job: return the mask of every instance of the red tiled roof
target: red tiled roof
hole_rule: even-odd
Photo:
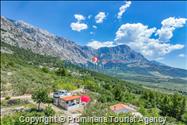
[[[80,98],[80,96],[67,96],[63,97],[59,97],[65,101],[66,101],[74,100]]]
[[[116,104],[112,106],[110,106],[110,109],[113,111],[120,110],[125,108],[129,108],[129,106],[121,103],[117,103],[119,104]]]

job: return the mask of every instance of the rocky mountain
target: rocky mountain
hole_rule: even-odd
[[[68,60],[72,62],[79,63],[86,63],[88,60],[88,56],[82,51],[81,46],[80,46],[69,40],[67,40],[61,37],[59,37],[46,31],[39,28],[33,26],[22,21],[16,21],[8,19],[4,17],[1,17],[1,41],[7,43],[11,45],[20,47],[26,49],[31,49],[33,52],[38,53],[44,55],[49,55],[59,57],[65,60]]]
[[[49,55],[61,58],[61,59],[69,61],[76,64],[80,64],[88,68],[109,74],[122,77],[120,78],[128,78],[129,74],[134,77],[133,78],[143,76],[147,76],[153,78],[180,78],[184,79],[187,78],[187,70],[175,68],[173,68],[157,62],[148,60],[141,54],[134,51],[129,47],[125,45],[121,45],[113,47],[104,47],[96,50],[86,46],[80,46],[73,42],[62,37],[60,37],[50,33],[47,31],[31,25],[22,21],[17,21],[5,18],[6,17],[1,17],[1,42],[4,42],[13,46],[17,46],[25,49],[29,49],[35,53],[38,53],[44,55]],[[92,63],[92,57],[98,56],[99,61],[96,67],[94,66],[97,64]]]
[[[129,47],[125,45],[118,45],[120,46],[113,47],[107,48],[109,47],[105,47],[98,49],[97,53],[98,53],[100,60],[104,61],[104,63],[110,63],[108,62],[115,63],[128,63],[130,64],[135,63],[144,65],[149,62],[146,58],[144,58],[141,54],[134,51]]]
[[[150,77],[152,76],[153,77],[172,78],[180,78],[187,77],[187,70],[170,67],[161,63],[154,61],[150,61],[148,60],[142,55],[141,54],[134,51],[129,47],[125,45],[118,45],[120,46],[113,47],[107,48],[109,47],[104,47],[97,50],[97,54],[100,61],[104,66],[104,70],[111,72],[112,75],[119,75],[124,73],[133,74],[133,77],[137,76],[141,76],[145,75]]]

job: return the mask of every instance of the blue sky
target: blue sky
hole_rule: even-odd
[[[75,2],[60,1],[50,2],[30,2],[32,1],[13,2],[3,1],[1,7],[1,15],[14,20],[22,20],[35,26],[45,29],[54,34],[62,36],[75,42],[80,45],[89,45],[96,48],[104,46],[114,46],[120,44],[126,44],[136,51],[141,53],[150,60],[154,59],[168,65],[175,67],[183,68],[187,69],[186,59],[187,53],[186,49],[187,37],[187,26],[186,22],[187,14],[187,2],[153,2],[133,1],[130,3],[124,1],[100,2],[93,2],[89,1]]]

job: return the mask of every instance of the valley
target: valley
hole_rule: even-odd
[[[137,111],[145,117],[163,117],[167,116],[166,124],[186,124],[186,112],[183,112],[186,107],[186,97],[183,93],[177,94],[173,91],[164,92],[160,89],[154,90],[150,87],[145,86],[130,82],[118,79],[118,78],[108,76],[94,71],[88,70],[72,64],[69,62],[65,62],[56,57],[46,56],[36,54],[31,51],[16,47],[2,42],[1,45],[12,53],[1,53],[1,86],[1,94],[6,100],[1,102],[2,106],[3,104],[2,110],[7,109],[7,106],[11,107],[17,111],[9,110],[10,114],[3,116],[2,121],[2,125],[7,125],[8,123],[12,123],[12,120],[16,121],[19,125],[26,124],[19,121],[19,117],[22,116],[28,117],[31,116],[47,116],[47,114],[53,115],[55,114],[64,116],[67,111],[60,109],[57,111],[62,110],[58,113],[52,102],[47,102],[47,104],[42,104],[42,111],[36,111],[37,104],[32,101],[29,96],[29,100],[31,103],[23,100],[23,103],[21,100],[26,98],[18,98],[23,95],[33,95],[37,89],[41,89],[46,91],[49,95],[55,91],[63,89],[70,91],[81,89],[83,88],[88,91],[85,93],[91,97],[91,101],[86,107],[83,111],[80,117],[85,117],[100,116],[107,117],[112,116],[117,117],[121,116],[126,117],[131,117],[131,114],[121,114],[117,115],[108,108],[112,105],[120,103],[124,103],[129,105],[133,105],[137,107]],[[172,107],[177,109],[174,114],[171,114],[174,110],[167,106],[166,100],[169,101]],[[137,124],[143,125],[146,123],[141,122]],[[89,123],[78,123],[81,124],[91,124]],[[176,104],[174,100],[179,100]],[[55,123],[51,123],[51,125],[56,125]],[[47,106],[52,106],[52,110],[50,107]],[[17,99],[13,98],[17,96]],[[110,122],[105,124],[111,124]],[[154,122],[149,124],[155,124]]]
[[[2,21],[1,28],[1,99],[1,105],[4,105],[1,108],[4,114],[1,120],[2,125],[27,125],[30,123],[20,122],[19,118],[22,116],[31,117],[45,116],[45,117],[58,115],[67,116],[80,115],[75,117],[91,117],[95,116],[100,117],[134,117],[133,113],[139,114],[139,117],[158,117],[167,119],[165,125],[178,124],[185,125],[187,122],[187,114],[186,110],[187,106],[186,85],[187,85],[185,80],[187,71],[186,70],[174,68],[150,61],[140,54],[134,51],[125,45],[122,45],[110,48],[103,47],[97,50],[85,46],[83,47],[63,38],[58,37],[38,28],[29,25],[19,21],[19,22],[0,17]],[[55,106],[51,94],[59,90],[66,90],[73,93],[73,91],[84,90],[85,94],[89,96],[91,100],[84,108],[82,111],[70,112]],[[120,105],[129,109],[127,113],[115,113],[115,105]],[[146,122],[142,121],[138,123],[119,123],[122,124],[129,124],[146,125]],[[94,55],[99,59],[98,63],[93,63],[92,59]],[[90,123],[80,123],[79,124],[103,124],[98,122]],[[147,123],[151,125],[159,124],[161,123]],[[49,123],[52,125],[56,125],[59,123]],[[109,122],[105,124],[118,124]],[[40,109],[37,107],[41,103]],[[113,110],[110,109],[114,106]],[[41,123],[42,125],[46,123]]]
[[[154,87],[164,88],[176,91],[187,92],[187,79],[186,81],[187,75],[187,70],[183,69],[176,68],[170,67],[155,61],[151,61],[147,59],[142,55],[134,51],[126,45],[121,45],[113,47],[104,47],[97,49],[89,48],[91,47],[77,45],[76,43],[50,33],[45,30],[39,28],[22,21],[17,21],[9,19],[5,17],[1,17],[1,34],[2,36],[0,40],[10,45],[22,48],[31,50],[33,52],[38,54],[51,56],[56,57],[71,63],[82,67],[83,68],[113,76],[121,79],[131,81],[136,81],[134,82],[146,85],[151,85]],[[96,64],[92,62],[92,57],[97,57],[98,61]],[[1,51],[9,52],[5,48],[1,48]]]

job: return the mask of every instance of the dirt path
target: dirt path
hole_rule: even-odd
[[[11,99],[31,99],[32,95],[30,94],[25,94],[27,95],[15,96],[11,96],[10,100]],[[69,92],[74,93],[83,92],[84,90],[80,88],[81,89],[74,90]],[[1,101],[6,99],[4,98],[6,97],[1,97],[1,99],[0,97]],[[50,93],[49,96],[52,97],[53,93]]]
[[[82,114],[78,113],[72,113],[71,111],[67,111],[60,108],[52,104],[50,104],[50,105],[55,112],[58,113],[62,114],[63,115],[68,119],[68,117],[70,117],[75,118],[80,116]],[[12,112],[20,110],[23,110],[27,108],[23,106],[19,106],[17,107],[12,107],[2,108],[1,110],[1,114],[2,116],[7,114],[7,112]],[[31,99],[32,95],[23,95],[19,96],[13,96],[9,99],[25,99],[29,100],[29,102],[35,105],[37,105],[32,99],[32,97]],[[72,123],[67,122],[62,124],[67,125],[79,125],[78,123],[70,122]],[[70,92],[73,93],[83,92],[83,89],[78,89],[76,90]],[[41,108],[45,109],[48,105],[49,104],[41,104]],[[5,97],[4,97],[0,99],[2,100],[1,101],[5,100]],[[50,97],[52,97],[53,93],[50,93]]]
[[[31,99],[31,95],[22,95],[20,96],[13,96],[9,99]],[[4,98],[6,97],[3,97],[2,96],[1,101],[6,99]]]

